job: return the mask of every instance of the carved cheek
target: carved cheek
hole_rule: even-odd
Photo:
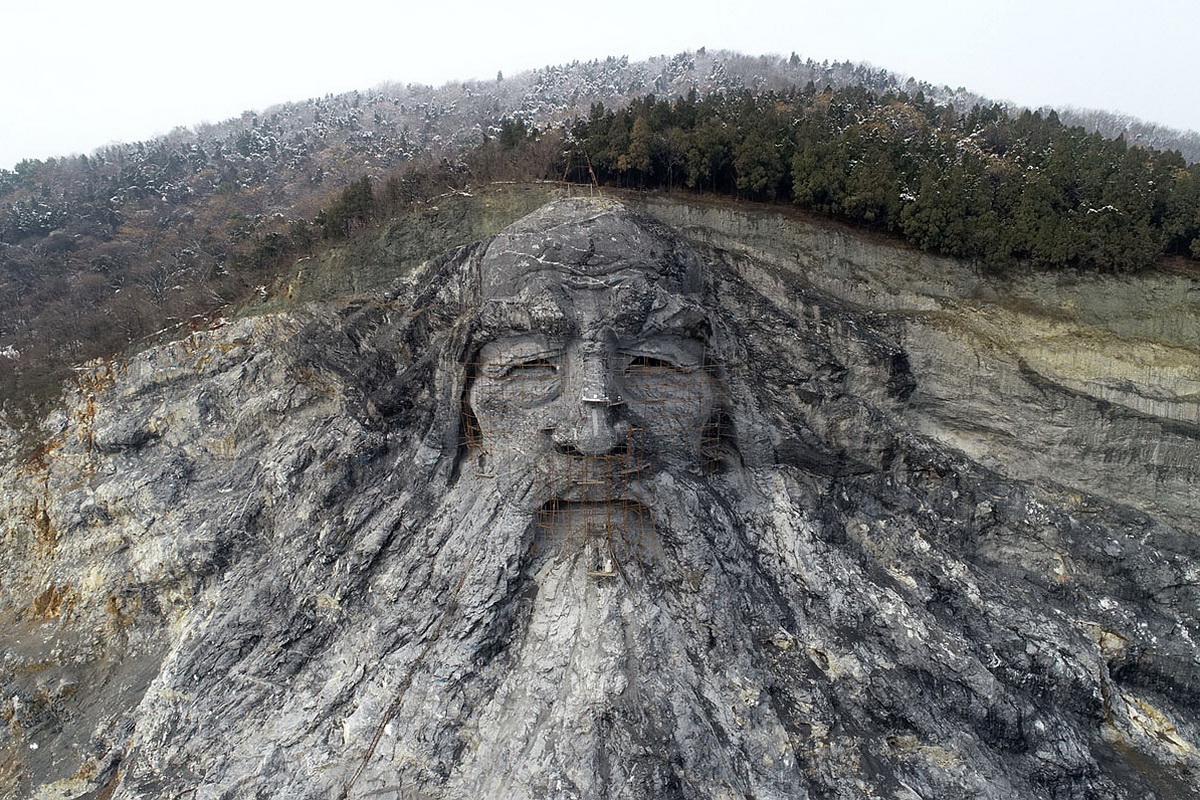
[[[555,399],[558,394],[558,387],[535,376],[519,376],[515,378],[493,378],[480,376],[473,381],[467,395],[467,403],[479,427],[479,434],[485,448],[529,452],[539,440],[544,439],[543,432],[551,422]]]
[[[673,456],[694,460],[700,452],[707,429],[716,409],[717,392],[713,379],[703,369],[671,376],[667,381],[659,380],[655,385],[631,386],[627,389],[628,405],[633,424],[642,432],[639,437],[663,456]]]

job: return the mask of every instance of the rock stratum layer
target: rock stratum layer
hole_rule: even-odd
[[[1193,280],[1155,337],[1138,340],[1134,317],[1093,325],[1026,314],[965,269],[801,223],[650,201],[653,218],[608,199],[559,199],[489,239],[448,252],[383,292],[225,323],[114,363],[88,367],[33,454],[10,436],[2,499],[0,793],[35,798],[1004,798],[1195,798],[1200,780],[1200,514],[1195,501],[1200,463]]]

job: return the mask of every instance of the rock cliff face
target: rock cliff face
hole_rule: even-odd
[[[1046,315],[1001,302],[966,270],[792,222],[652,202],[653,218],[609,200],[564,199],[544,207],[492,238],[447,253],[383,293],[230,322],[113,364],[90,367],[35,453],[9,442],[2,503],[0,792],[36,798],[1112,798],[1195,798],[1200,779],[1200,534],[1196,346],[1186,325],[1165,326],[1135,346],[1160,358],[1142,367],[1112,343],[1134,335],[1060,318],[1050,334]]]

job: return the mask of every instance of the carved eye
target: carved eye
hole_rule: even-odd
[[[682,367],[662,359],[651,356],[638,355],[632,358],[624,371],[627,376],[633,376],[666,372],[685,372]]]
[[[502,373],[503,377],[527,379],[547,378],[557,376],[558,366],[546,358],[541,358],[510,364],[505,367]]]

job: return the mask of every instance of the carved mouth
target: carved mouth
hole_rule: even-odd
[[[581,561],[588,575],[599,578],[614,578],[622,568],[622,564],[641,558],[647,541],[653,539],[654,525],[650,509],[639,502],[624,500],[599,502],[571,500],[559,498],[544,504],[538,511],[534,551],[544,556],[568,558]]]
[[[561,528],[586,527],[593,532],[600,530],[609,532],[618,528],[624,529],[633,526],[653,525],[652,513],[646,505],[634,500],[611,498],[600,500],[583,500],[559,497],[546,503],[536,512],[539,527],[551,530]]]

